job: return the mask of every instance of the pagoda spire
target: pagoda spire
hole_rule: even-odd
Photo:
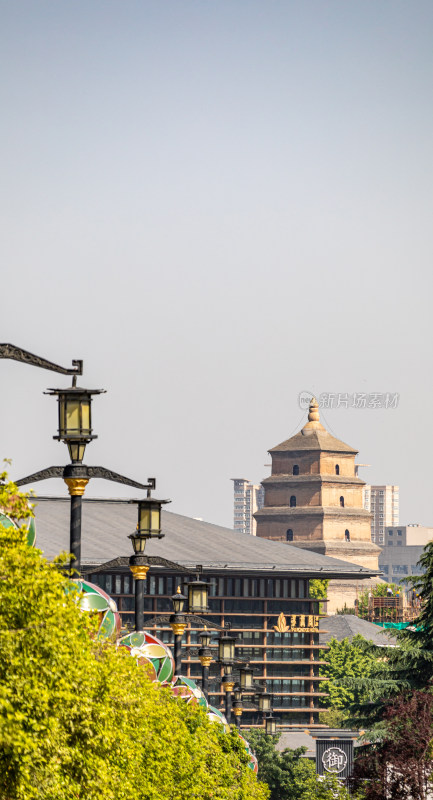
[[[317,430],[326,430],[320,422],[319,405],[315,397],[312,397],[309,407],[308,421],[302,429],[302,433],[306,433],[307,435],[310,431]]]

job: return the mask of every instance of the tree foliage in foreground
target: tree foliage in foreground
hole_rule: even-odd
[[[399,631],[392,631],[398,641],[398,647],[387,647],[377,664],[377,668],[369,675],[357,678],[347,678],[345,684],[365,695],[369,699],[359,702],[352,710],[351,723],[369,731],[376,736],[382,737],[386,727],[383,715],[383,709],[387,702],[401,695],[409,698],[413,692],[433,690],[433,542],[429,542],[424,550],[419,563],[423,571],[422,575],[412,576],[407,580],[417,592],[421,602],[421,612],[410,627]]]
[[[354,681],[350,687],[346,682],[346,678],[368,678],[374,671],[377,665],[378,648],[373,647],[358,633],[351,641],[347,638],[340,641],[333,637],[328,643],[328,650],[321,652],[321,659],[326,663],[320,666],[320,675],[329,678],[327,682],[322,684],[323,690],[327,692],[328,697],[323,699],[323,703],[331,709],[342,711],[349,708],[353,703],[359,703],[366,699],[365,689],[356,686]],[[344,684],[340,682],[344,680]]]
[[[402,695],[384,705],[382,715],[386,733],[383,738],[363,747],[356,757],[352,786],[356,789],[362,787],[366,800],[426,800],[430,796],[431,780],[433,769],[432,748],[433,726],[433,697],[431,692],[417,692],[406,697]]]
[[[255,751],[259,765],[259,779],[266,782],[270,790],[270,800],[349,800],[349,796],[344,786],[332,775],[322,780],[316,777],[315,762],[303,757],[307,748],[301,747],[294,750],[288,748],[281,752],[276,749],[276,745],[280,737],[269,737],[262,730],[250,729],[247,735],[248,740]]]
[[[183,800],[187,797],[205,800],[265,800],[268,795],[266,787],[258,782],[248,764],[248,759],[235,732],[225,735],[219,725],[210,722],[203,711],[174,698],[169,690],[152,684],[127,651],[118,651],[113,643],[98,641],[95,636],[97,621],[79,610],[71,592],[64,592],[68,581],[57,565],[46,563],[39,550],[27,547],[24,532],[0,527],[0,797],[4,800],[70,800]],[[10,516],[21,518],[27,513],[25,499],[11,483],[0,488],[0,508],[7,509]]]

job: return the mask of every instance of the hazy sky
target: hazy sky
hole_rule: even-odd
[[[332,433],[358,448],[366,481],[401,485],[401,523],[432,524],[432,366],[431,361],[433,145],[433,5],[431,0],[273,0],[206,0],[2,1],[0,6],[1,142],[1,341],[10,342],[69,366],[72,358],[85,359],[84,386],[108,390],[94,401],[94,428],[99,437],[87,450],[86,463],[100,464],[141,480],[156,475],[159,495],[172,498],[171,510],[225,525],[232,525],[232,476],[258,481],[269,474],[267,449],[296,432],[306,418],[298,403],[298,393],[399,392],[397,409],[332,409],[324,414]],[[17,478],[49,465],[66,463],[66,447],[52,440],[57,425],[55,400],[41,394],[46,387],[67,385],[68,379],[12,362],[1,361],[1,452],[14,460],[12,474]],[[130,490],[94,480],[87,494],[130,495]],[[67,493],[61,481],[37,485],[41,493]]]

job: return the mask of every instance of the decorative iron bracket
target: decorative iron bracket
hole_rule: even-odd
[[[90,478],[100,478],[141,489],[154,489],[156,484],[156,478],[148,478],[148,483],[144,484],[140,483],[115,472],[99,466],[94,467],[86,467],[88,476]]]
[[[153,489],[156,482],[154,478],[149,478],[147,484],[140,483],[103,467],[88,467],[84,464],[80,464],[75,467],[80,469],[80,477],[99,478],[109,480],[136,488],[141,489]],[[15,482],[17,486],[21,486],[50,478],[63,477],[65,469],[74,468],[74,465],[67,465],[67,467],[54,466],[41,470]]]
[[[64,467],[57,466],[54,466],[41,470],[15,482],[16,486],[22,486],[31,483],[37,482],[43,480],[52,478],[63,477]]]
[[[83,375],[83,360],[72,360],[73,368],[65,368],[50,361],[9,343],[0,343],[0,359],[10,359],[66,375]]]

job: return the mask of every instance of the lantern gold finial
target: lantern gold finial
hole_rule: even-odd
[[[180,584],[177,588],[177,594],[181,594],[181,589]]]

